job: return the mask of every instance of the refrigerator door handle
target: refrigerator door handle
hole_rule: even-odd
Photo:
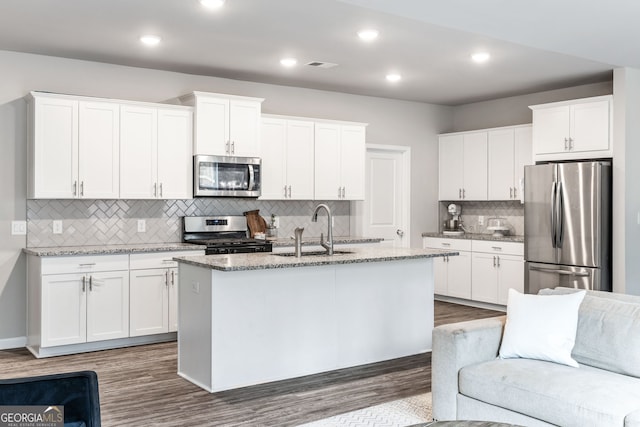
[[[550,230],[552,247],[557,249],[556,240],[556,218],[557,220],[556,213],[556,199],[557,185],[558,183],[554,181],[551,187],[550,219],[551,225]]]
[[[576,272],[546,268],[531,266],[530,269],[536,271],[552,273],[562,275],[571,276],[586,277],[590,276],[590,273],[586,272]]]
[[[557,186],[557,198],[556,207],[557,211],[556,216],[556,233],[555,231],[556,247],[561,249],[563,245],[563,230],[564,202],[562,182],[559,182]]]

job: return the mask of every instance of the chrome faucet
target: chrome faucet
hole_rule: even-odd
[[[329,206],[325,204],[319,204],[315,209],[312,218],[312,222],[317,222],[318,214],[319,210],[322,208],[326,210],[328,218],[328,224],[327,241],[324,240],[324,236],[321,232],[320,242],[321,246],[327,250],[327,255],[333,255],[334,251],[333,246],[332,215]]]

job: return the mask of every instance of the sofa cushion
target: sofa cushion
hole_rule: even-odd
[[[627,427],[640,427],[640,409],[639,409],[630,414],[625,418],[625,422],[624,426]]]
[[[552,424],[564,426],[623,426],[625,418],[628,414],[640,409],[640,379],[582,365],[579,369],[549,362],[527,359],[497,359],[461,368],[459,375],[459,389],[461,394],[487,403],[524,414]]]
[[[513,289],[509,289],[507,309],[507,318],[502,341],[499,352],[500,358],[524,358],[544,360],[564,364],[578,368],[578,364],[571,356],[575,341],[578,318],[578,311],[586,291],[564,295],[538,295],[522,294]]]
[[[594,291],[588,291],[580,307],[575,345],[572,354],[575,360],[582,364],[596,367],[627,375],[640,377],[640,297],[613,293]],[[557,288],[553,290],[542,290],[540,294],[561,294],[575,291],[569,288]]]

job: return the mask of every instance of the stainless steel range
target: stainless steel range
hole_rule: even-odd
[[[183,242],[202,244],[207,246],[205,251],[206,255],[217,254],[249,253],[254,252],[272,252],[272,244],[265,240],[248,238],[248,230],[245,216],[209,216],[207,217],[183,217]]]

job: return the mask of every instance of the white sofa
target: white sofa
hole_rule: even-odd
[[[435,420],[481,420],[511,423],[526,426],[613,426],[640,427],[640,297],[602,292],[588,291],[579,309],[577,334],[572,356],[579,364],[579,368],[543,361],[527,359],[497,359],[506,316],[447,325],[435,328],[433,334],[432,375],[433,416]],[[565,293],[574,291],[563,287],[541,293]]]

